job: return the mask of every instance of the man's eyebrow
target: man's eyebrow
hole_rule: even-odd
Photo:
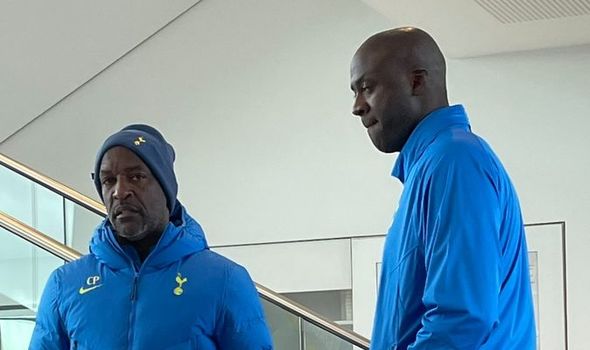
[[[362,75],[356,79],[352,81],[350,86],[351,90],[355,91],[355,86],[357,86],[361,83],[362,83],[365,77],[364,73],[363,75]]]
[[[145,168],[140,165],[134,165],[136,166],[132,166],[124,168],[123,170],[128,172],[130,171],[145,170],[143,169]]]
[[[140,171],[146,170],[140,165],[135,165],[133,166],[127,167],[123,169],[123,171],[128,172],[142,170]],[[99,172],[100,175],[107,175],[112,173],[113,172],[109,169],[103,170],[101,169]]]
[[[371,76],[370,74],[364,74],[358,78],[351,83],[351,90],[355,91],[354,88],[355,86],[359,86],[363,84],[364,83],[374,84],[376,82],[375,81]]]

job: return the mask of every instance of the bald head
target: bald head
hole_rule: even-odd
[[[445,60],[437,44],[429,34],[417,28],[405,27],[390,30],[375,34],[365,41],[354,55],[351,66],[351,87],[355,93],[355,103],[353,107],[353,114],[360,116],[375,146],[383,152],[399,152],[415,127],[424,117],[434,110],[448,105],[446,86],[446,69]]]
[[[401,73],[422,72],[427,80],[428,85],[424,91],[428,99],[436,100],[428,104],[435,108],[439,107],[438,104],[446,102],[446,65],[444,57],[440,49],[432,37],[421,29],[410,27],[402,27],[378,33],[372,36],[362,44],[355,55],[360,55],[369,58],[371,55],[375,63],[381,64]]]

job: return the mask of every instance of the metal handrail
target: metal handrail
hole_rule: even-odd
[[[104,217],[107,214],[104,205],[82,194],[59,182],[36,171],[19,162],[8,157],[0,153],[0,165],[1,165],[17,173],[38,184],[39,184],[69,200],[95,213]]]
[[[1,227],[25,240],[46,251],[66,261],[71,261],[81,257],[81,254],[73,249],[66,246],[54,239],[48,236],[12,217],[0,211],[0,227]],[[18,320],[23,320],[35,322],[35,319],[9,318],[1,318],[1,320],[9,321]]]
[[[334,335],[362,349],[369,349],[369,340],[355,332],[345,329],[333,322],[326,319],[307,308],[257,283],[256,288],[259,296],[277,306]],[[82,254],[10,216],[0,211],[0,226],[44,250],[68,262],[80,258]],[[27,167],[0,154],[0,163],[28,178],[98,214],[104,216],[106,211],[102,205],[56,181],[38,173]],[[92,207],[85,204],[92,203]]]
[[[1,227],[44,250],[68,262],[79,258],[83,255],[75,250],[52,238],[1,211],[0,212],[0,227]]]

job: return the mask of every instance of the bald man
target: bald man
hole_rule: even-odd
[[[435,349],[535,349],[536,337],[524,228],[517,195],[503,166],[488,144],[472,132],[465,110],[461,105],[448,106],[444,57],[432,37],[418,28],[399,28],[376,34],[364,42],[354,55],[351,65],[351,87],[354,93],[353,114],[359,117],[375,147],[385,153],[399,152],[391,174],[404,184],[397,212],[386,238],[371,345],[373,350],[408,349],[416,350]]]

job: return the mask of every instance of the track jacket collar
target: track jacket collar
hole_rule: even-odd
[[[468,118],[462,105],[454,105],[435,110],[427,115],[416,127],[406,142],[395,162],[391,175],[397,178],[404,183],[412,169],[413,165],[417,162],[428,146],[432,143],[439,133],[453,125],[462,125],[470,129]]]

